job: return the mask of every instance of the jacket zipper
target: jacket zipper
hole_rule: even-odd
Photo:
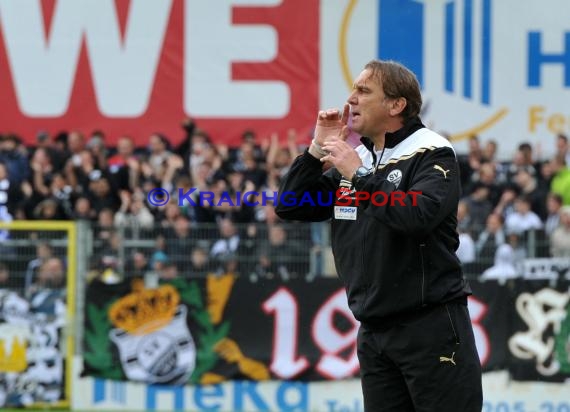
[[[421,243],[420,246],[420,255],[422,271],[421,292],[421,305],[424,306],[425,304],[425,270],[424,253],[425,243]]]
[[[363,279],[362,285],[365,289],[365,291],[361,307],[361,311],[364,311],[366,302],[368,296],[368,292],[369,286],[367,282],[366,273],[365,263],[366,261],[365,257],[366,235],[366,231],[367,225],[365,224],[363,228],[362,246],[361,257],[361,267]]]
[[[365,224],[363,230],[362,246],[361,259],[361,264],[362,272],[363,276],[366,276],[365,266],[366,258],[365,260],[366,242],[366,234],[367,224]],[[378,167],[381,163],[384,154],[385,148],[385,144],[380,155],[380,159],[376,159],[376,154],[372,151],[373,159],[372,164],[373,162],[373,175],[376,175],[378,171]],[[366,277],[363,281],[363,287],[365,287],[365,291],[363,301],[361,307],[361,311],[364,311],[365,308],[370,286]]]

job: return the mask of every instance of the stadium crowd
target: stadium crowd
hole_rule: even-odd
[[[327,247],[322,224],[283,223],[276,215],[270,202],[255,206],[237,202],[236,196],[251,190],[268,193],[277,191],[280,180],[296,156],[305,148],[295,131],[290,130],[284,145],[276,134],[260,139],[252,129],[244,131],[239,142],[233,148],[215,144],[207,132],[198,128],[190,118],[182,123],[184,137],[179,145],[173,145],[169,138],[158,133],[150,135],[146,147],[137,147],[130,136],[120,136],[114,148],[108,145],[103,131],[95,131],[86,136],[77,131],[63,132],[53,136],[39,132],[34,146],[25,146],[17,135],[0,135],[0,219],[4,221],[19,220],[79,220],[90,222],[94,229],[95,244],[93,269],[120,265],[125,276],[143,276],[150,271],[164,278],[180,276],[198,276],[217,271],[231,271],[259,276],[303,276],[310,271],[323,272],[323,264],[310,265],[311,253],[318,255]],[[570,150],[567,136],[561,134],[554,137],[555,155],[545,160],[529,143],[521,143],[509,162],[496,159],[498,141],[490,140],[482,144],[477,136],[470,138],[468,154],[458,155],[463,191],[457,215],[460,241],[458,256],[467,269],[485,278],[496,276],[497,265],[506,265],[499,270],[502,277],[525,257],[570,257]],[[63,272],[62,260],[46,240],[36,245],[26,266],[21,286],[28,290],[47,272]],[[152,248],[132,248],[122,263],[118,263],[120,249],[125,237],[154,239]],[[179,205],[178,194],[213,192],[213,201]],[[148,196],[157,187],[170,192],[170,201],[162,206],[153,205]],[[0,261],[0,285],[7,266]],[[228,193],[233,202],[219,202]]]

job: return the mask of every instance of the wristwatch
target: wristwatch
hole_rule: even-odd
[[[363,166],[359,166],[356,170],[354,174],[351,179],[353,187],[356,187],[357,184],[360,179],[364,177],[367,177],[372,174],[372,170],[367,168]]]

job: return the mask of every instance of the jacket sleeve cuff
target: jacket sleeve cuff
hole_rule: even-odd
[[[311,166],[317,168],[321,169],[323,164],[320,159],[315,158],[314,156],[310,154],[308,149],[308,147],[300,157],[300,161],[301,160]]]

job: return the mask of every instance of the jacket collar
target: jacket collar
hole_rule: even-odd
[[[422,128],[425,128],[425,126],[421,121],[419,117],[414,117],[406,122],[403,127],[396,131],[391,133],[386,133],[385,138],[385,143],[384,147],[388,148],[392,148],[394,147],[416,131]],[[374,153],[374,144],[369,137],[363,136],[360,140],[363,145],[371,152]]]
[[[392,133],[386,133],[385,138],[385,147],[390,148],[394,147],[416,131],[422,128],[425,128],[425,126],[421,121],[419,117],[415,117],[410,119],[404,124],[402,128]]]

